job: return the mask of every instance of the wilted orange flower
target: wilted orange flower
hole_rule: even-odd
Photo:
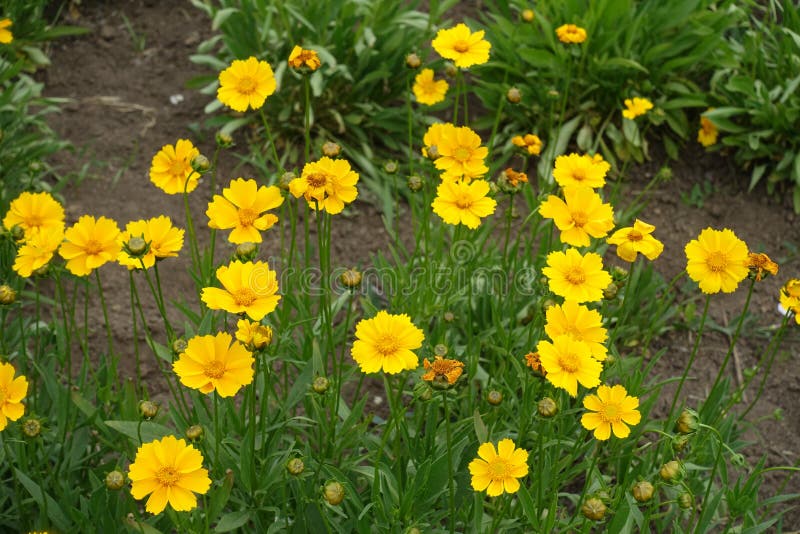
[[[697,139],[699,143],[706,147],[713,145],[717,142],[718,134],[718,130],[715,124],[710,119],[703,115],[700,118],[701,127],[698,132]],[[713,110],[715,108],[709,108],[706,112]]]
[[[540,356],[538,352],[530,352],[525,355],[526,365],[532,369],[535,372],[545,377],[546,372],[541,362]]]
[[[748,263],[747,265],[750,270],[750,274],[754,276],[756,281],[761,281],[765,276],[765,274],[777,275],[779,267],[778,264],[772,261],[769,256],[763,253],[748,253]]]
[[[516,146],[527,150],[529,155],[540,155],[543,143],[540,138],[534,134],[527,134],[523,136],[514,136],[512,139],[512,143]]]
[[[423,366],[427,371],[421,378],[427,381],[433,381],[439,384],[443,384],[453,385],[463,373],[464,364],[457,360],[449,359],[445,359],[440,356],[435,356],[435,360],[431,362],[427,360],[423,360]]]
[[[321,62],[315,50],[304,49],[298,45],[295,45],[290,54],[288,61],[289,66],[293,68],[298,69],[304,65],[313,71],[321,66]]]
[[[511,168],[507,168],[504,172],[505,177],[507,181],[511,186],[516,187],[518,186],[520,182],[528,182],[528,176],[524,173],[515,171]]]

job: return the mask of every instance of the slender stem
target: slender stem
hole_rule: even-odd
[[[262,107],[258,110],[263,123],[268,140],[271,147],[273,162],[278,170],[283,173],[285,169],[283,167],[280,161],[270,128],[265,114]]]
[[[113,344],[113,335],[111,329],[106,303],[103,292],[102,285],[98,269],[95,269],[95,274],[101,306],[105,324],[108,344],[108,351],[111,361],[112,368],[110,376],[116,379],[117,375],[117,357],[114,351]]]
[[[592,475],[597,463],[599,455],[599,448],[598,444],[595,444],[595,450],[592,456],[592,461],[588,470],[586,473],[586,480],[579,498],[576,505],[575,510],[571,519],[570,524],[575,520],[588,491],[588,489],[591,485]]]
[[[141,378],[140,353],[139,344],[138,322],[136,315],[134,296],[134,285],[133,270],[129,270],[129,285],[130,303],[131,315],[133,326],[133,340],[135,360],[135,390],[143,395],[145,392],[145,388],[140,389],[142,383]]]
[[[214,425],[215,453],[215,460],[216,468],[219,469],[222,464],[219,451],[220,449],[220,441],[219,419],[220,419],[218,409],[218,396],[216,392],[213,393]]]
[[[457,69],[456,74],[456,79],[455,84],[456,86],[454,106],[452,123],[457,126],[458,125],[459,103],[460,98],[462,89],[462,74],[460,69]]]
[[[185,215],[187,228],[189,235],[191,255],[192,255],[192,265],[195,270],[195,272],[200,273],[200,256],[192,217],[188,197],[188,185],[193,175],[198,173],[196,171],[192,171],[187,178],[184,187],[183,196]]]
[[[456,515],[455,500],[455,496],[454,479],[452,461],[452,439],[450,417],[447,400],[447,390],[443,390],[442,394],[446,434],[448,473],[449,507],[449,514],[450,530],[451,534],[455,532]]]
[[[674,396],[669,410],[666,422],[666,428],[669,427],[670,418],[673,416],[673,412],[683,387],[686,378],[692,366],[698,351],[699,346],[708,313],[711,295],[709,294],[706,298],[703,312],[693,348],[690,357],[689,361],[685,368]]]
[[[762,355],[756,367],[760,368],[765,357],[767,357],[767,364],[762,376],[757,393],[753,399],[748,405],[744,412],[740,415],[740,419],[744,419],[755,405],[762,395],[779,347],[792,314],[787,314],[784,318],[781,325],[773,338],[773,343],[770,344]],[[755,377],[755,373],[750,376],[742,387],[742,392],[746,389]]]

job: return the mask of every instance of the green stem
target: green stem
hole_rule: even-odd
[[[108,344],[108,353],[110,357],[112,367],[110,376],[116,379],[117,373],[118,359],[113,347],[113,335],[111,329],[107,308],[98,268],[94,270],[95,274],[101,306],[105,324]]]
[[[452,439],[450,417],[447,400],[447,390],[443,390],[442,395],[446,434],[448,473],[449,507],[449,514],[450,530],[451,534],[455,532],[456,515],[455,500],[454,478],[452,462]]]
[[[274,165],[282,174],[285,170],[280,161],[275,144],[273,138],[271,130],[262,107],[258,110],[263,123],[269,144],[270,144]]]
[[[133,341],[135,360],[135,390],[144,397],[145,393],[145,388],[142,388],[141,374],[140,357],[139,342],[138,323],[136,315],[134,296],[134,285],[133,270],[129,270],[129,290],[131,315],[133,326]]]
[[[706,298],[703,312],[693,348],[690,357],[689,361],[685,368],[674,396],[667,416],[665,428],[669,428],[670,419],[672,418],[673,412],[683,387],[685,381],[696,357],[704,329],[709,307],[711,295],[709,293]]]
[[[310,89],[309,76],[303,76],[304,94],[304,137],[305,141],[304,150],[304,161],[305,163],[309,162],[311,144],[310,131],[310,118],[311,108]]]
[[[744,419],[755,405],[762,395],[773,364],[787,326],[791,318],[791,314],[785,315],[781,325],[773,338],[773,343],[767,346],[756,367],[760,368],[765,357],[767,357],[767,364],[761,379],[758,390],[754,398],[748,405],[744,412],[740,415],[740,419]],[[755,372],[747,380],[742,387],[742,392],[746,389],[755,377]]]

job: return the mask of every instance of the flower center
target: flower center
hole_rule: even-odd
[[[221,378],[224,374],[225,370],[225,363],[215,360],[205,364],[203,369],[206,376],[210,378],[217,379]]]
[[[603,406],[599,413],[602,419],[606,422],[612,423],[615,422],[619,422],[621,419],[620,407],[615,404],[608,404]]]
[[[174,467],[170,466],[163,466],[156,472],[155,477],[158,482],[161,486],[165,486],[170,487],[176,484],[180,480],[180,476],[178,472]]]
[[[102,244],[96,240],[91,239],[85,244],[84,248],[86,255],[96,255],[100,253],[103,249]]]
[[[629,241],[636,242],[640,241],[643,239],[643,235],[637,230],[632,230],[627,234],[627,238]]]
[[[327,182],[327,175],[323,173],[312,173],[306,176],[306,180],[309,185],[314,188],[319,188],[325,186]]]
[[[572,213],[572,219],[576,227],[580,228],[584,226],[588,221],[588,216],[585,212],[580,211]]]
[[[566,280],[571,284],[575,285],[579,285],[585,283],[586,277],[584,270],[580,267],[572,267],[565,275]]]
[[[499,457],[497,457],[490,462],[489,463],[489,472],[491,477],[495,479],[500,479],[505,478],[509,476],[510,466],[507,459]]]
[[[728,264],[727,258],[725,254],[721,252],[713,252],[706,258],[706,265],[712,272],[716,273],[721,272],[725,270]]]
[[[238,289],[232,293],[233,298],[237,305],[248,307],[256,300],[256,294],[252,289],[245,287]]]
[[[242,94],[247,95],[254,93],[257,85],[256,80],[252,77],[247,76],[240,79],[237,86],[237,90]]]
[[[32,214],[27,217],[27,218],[26,222],[28,226],[33,228],[41,226],[43,222],[42,218],[40,215]]]
[[[182,159],[176,159],[171,163],[169,173],[175,176],[179,176],[183,177],[186,173],[189,166],[188,162]]]
[[[462,146],[456,149],[453,154],[453,158],[463,162],[469,160],[471,156],[472,151],[467,148]]]
[[[459,209],[465,210],[470,208],[472,204],[472,200],[466,195],[461,195],[456,199],[455,203]]]
[[[564,353],[559,356],[559,364],[562,369],[563,370],[568,373],[575,373],[580,367],[578,358],[576,354],[570,353]]]
[[[453,49],[459,53],[464,53],[468,51],[470,47],[468,42],[464,40],[460,40],[455,43],[454,42]]]
[[[586,179],[586,173],[585,169],[581,168],[577,168],[572,170],[572,178],[576,181],[582,181]]]
[[[256,219],[258,218],[259,214],[257,211],[247,208],[243,208],[238,211],[239,222],[241,226],[246,227],[251,226]]]
[[[400,344],[398,340],[394,335],[390,334],[384,334],[377,342],[374,349],[384,357],[393,355],[400,347]]]

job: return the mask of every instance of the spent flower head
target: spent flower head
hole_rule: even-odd
[[[304,67],[313,72],[321,66],[321,62],[316,51],[308,49],[305,49],[298,45],[295,45],[292,50],[288,59],[288,64],[291,68],[300,69]]]

